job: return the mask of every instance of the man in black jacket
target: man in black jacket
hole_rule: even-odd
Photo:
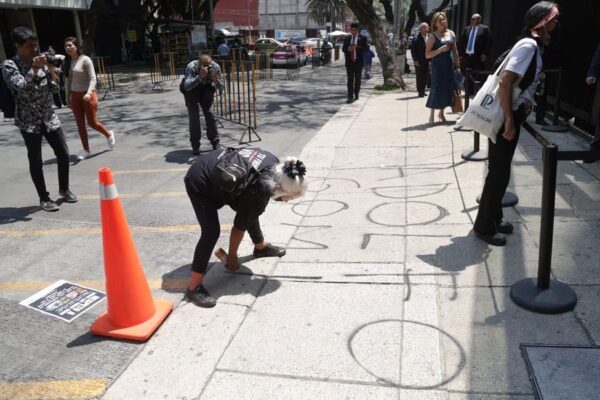
[[[459,45],[459,53],[461,58],[463,71],[467,69],[480,70],[485,70],[492,43],[492,36],[488,26],[481,24],[481,15],[475,13],[471,18],[471,25],[465,28],[460,38]],[[471,82],[466,82],[467,93],[472,94]]]
[[[416,81],[419,97],[425,97],[425,90],[429,75],[429,61],[426,57],[426,44],[428,37],[429,27],[427,23],[422,23],[419,28],[419,34],[414,39],[411,46],[411,52],[415,67],[416,73]]]
[[[344,40],[343,48],[342,49],[345,55],[345,64],[347,72],[348,81],[348,98],[347,103],[351,103],[359,98],[359,94],[361,85],[361,78],[364,61],[364,52],[368,47],[367,39],[359,34],[359,26],[356,22],[351,25],[351,35]]]

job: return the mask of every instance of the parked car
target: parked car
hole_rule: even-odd
[[[289,45],[295,45],[297,46],[302,44],[302,42],[307,38],[301,37],[296,37],[288,39],[287,38],[286,44]]]
[[[294,66],[299,68],[302,65],[307,65],[307,55],[303,48],[299,46],[287,46],[283,45],[276,49],[272,54],[272,66]]]
[[[307,38],[300,43],[301,46],[310,47],[317,47],[320,42],[322,44],[324,39],[318,38]]]
[[[260,38],[262,39],[258,39],[255,43],[255,51],[258,52],[263,52],[270,53],[282,46],[284,46],[284,44],[272,38]]]

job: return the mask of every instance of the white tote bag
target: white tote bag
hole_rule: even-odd
[[[497,135],[504,121],[504,112],[500,103],[499,86],[500,78],[510,58],[515,47],[517,47],[518,41],[505,58],[494,74],[489,75],[486,81],[470,103],[468,108],[456,123],[490,138],[493,143],[496,143]],[[521,90],[518,85],[522,79],[520,77],[515,83],[513,87],[513,103],[519,97]]]

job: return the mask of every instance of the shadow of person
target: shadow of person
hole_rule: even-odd
[[[252,256],[244,256],[239,258],[241,266],[236,272],[232,272],[226,269],[221,262],[210,263],[206,272],[203,283],[212,296],[218,299],[224,296],[233,296],[249,294],[255,297],[261,297],[277,290],[281,285],[281,281],[261,275],[255,276],[252,270],[243,264],[255,258]],[[184,294],[191,275],[191,265],[187,264],[163,275],[162,280],[161,288],[167,292]]]
[[[194,156],[191,149],[178,149],[180,150],[175,150],[168,152],[165,156],[165,162],[169,163],[184,164],[191,165],[197,158],[197,156]],[[212,149],[202,149],[200,154],[208,152],[213,150]]]
[[[403,128],[401,130],[405,132],[416,131],[424,131],[431,127],[432,127],[432,125],[428,123],[423,123],[421,124],[415,125]]]
[[[457,272],[465,270],[468,266],[481,264],[488,258],[491,251],[487,244],[475,237],[472,231],[467,236],[461,237],[453,237],[450,244],[441,246],[437,248],[434,254],[416,255],[419,259],[428,264],[448,272]]]
[[[24,221],[30,221],[32,218],[28,216],[42,210],[39,206],[27,206],[25,207],[8,207],[0,208],[0,225],[7,224]]]

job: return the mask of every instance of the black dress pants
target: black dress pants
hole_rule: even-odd
[[[57,159],[58,170],[59,190],[64,191],[69,189],[69,152],[62,128],[55,131],[48,132],[45,125],[41,124],[41,133],[29,133],[21,131],[27,150],[30,174],[34,184],[40,200],[47,200],[49,197],[46,187],[43,171],[42,148],[42,137],[45,138],[52,148]]]
[[[422,66],[415,67],[416,71],[416,81],[417,89],[419,96],[423,97],[425,94],[425,90],[429,77],[429,65],[420,65]]]
[[[349,99],[358,98],[361,86],[362,73],[363,65],[346,65],[347,75],[347,85],[348,97]]]
[[[186,190],[192,204],[196,216],[201,228],[201,234],[195,249],[191,270],[198,273],[205,274],[211,255],[220,236],[220,223],[218,214],[218,210],[221,206],[214,201],[207,195],[198,191],[185,179]],[[254,244],[261,243],[265,240],[261,230],[258,218],[247,226],[247,230]]]
[[[480,201],[478,214],[474,224],[474,228],[478,233],[485,234],[493,234],[497,233],[497,225],[503,220],[502,201],[510,180],[512,159],[517,146],[520,133],[520,128],[527,116],[526,112],[522,108],[514,112],[514,118],[516,130],[515,136],[512,141],[507,141],[502,135],[504,131],[504,125],[499,131],[495,145],[490,139],[488,153],[489,157],[488,164],[488,171]]]
[[[201,108],[202,110],[206,123],[207,136],[212,145],[219,143],[219,134],[217,129],[216,120],[212,112],[212,107],[214,100],[214,95],[215,89],[206,85],[202,85],[184,94],[185,103],[188,111],[191,148],[196,149],[200,148],[201,131],[200,116],[199,112]]]

